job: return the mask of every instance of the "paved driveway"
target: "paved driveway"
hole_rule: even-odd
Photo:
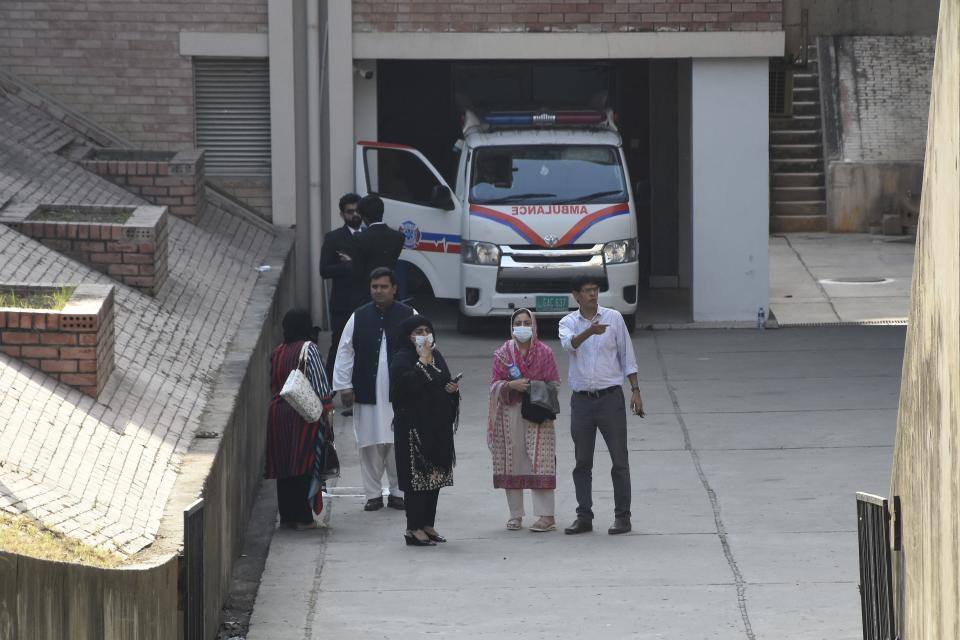
[[[328,528],[310,532],[276,532],[247,637],[258,640],[317,638],[532,638],[599,637],[610,638],[852,640],[860,638],[854,491],[865,490],[887,495],[904,335],[903,327],[849,327],[816,329],[639,332],[634,336],[648,418],[629,419],[634,532],[617,538],[604,533],[613,516],[607,451],[598,443],[594,487],[597,531],[577,537],[504,530],[507,513],[504,494],[491,488],[491,467],[484,439],[490,355],[499,341],[492,337],[459,337],[441,328],[438,342],[454,369],[467,372],[454,487],[441,492],[437,526],[451,541],[435,548],[406,548],[402,541],[403,514],[392,510],[364,513],[352,436],[345,422],[339,425],[345,472],[325,511]],[[558,419],[558,468],[557,515],[562,528],[573,519],[572,451],[567,410]]]

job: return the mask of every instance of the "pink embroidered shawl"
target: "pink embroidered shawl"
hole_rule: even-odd
[[[529,313],[533,322],[533,336],[526,354],[521,352],[518,342],[512,337],[494,352],[488,416],[487,443],[492,455],[494,471],[494,487],[520,489],[524,488],[551,489],[556,487],[555,464],[555,435],[553,421],[537,425],[524,421],[520,415],[521,393],[510,390],[507,384],[511,379],[510,364],[516,364],[523,378],[559,383],[560,378],[554,355],[550,347],[538,339],[535,314],[529,310],[519,309],[511,317],[511,330],[514,317],[523,311]]]

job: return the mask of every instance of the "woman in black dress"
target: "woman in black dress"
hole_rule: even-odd
[[[415,546],[434,546],[436,542],[447,542],[434,528],[439,489],[453,484],[452,470],[455,464],[454,437],[460,399],[458,385],[452,379],[444,358],[434,346],[432,322],[424,316],[414,315],[401,324],[399,332],[401,339],[390,368],[390,396],[394,412],[394,440],[399,486],[404,491],[407,517],[406,545]]]

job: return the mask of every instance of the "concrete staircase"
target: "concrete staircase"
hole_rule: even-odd
[[[793,115],[789,117],[770,117],[771,219],[771,232],[806,232],[827,230],[822,132],[817,54],[816,45],[808,45],[809,61],[807,68],[797,67],[793,75]]]

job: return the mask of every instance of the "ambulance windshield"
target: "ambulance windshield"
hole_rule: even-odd
[[[474,151],[473,170],[470,183],[470,202],[478,204],[577,204],[626,202],[628,198],[624,176],[616,148],[611,146],[585,145],[526,145],[480,147]]]

